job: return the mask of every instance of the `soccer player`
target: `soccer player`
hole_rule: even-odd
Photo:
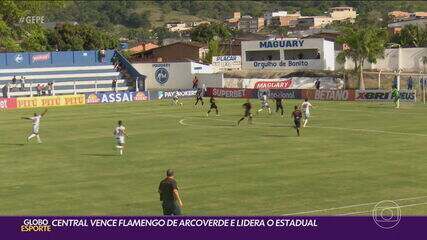
[[[249,99],[246,100],[248,101],[241,106],[245,109],[245,111],[244,115],[237,123],[238,126],[242,120],[243,121],[246,118],[248,118],[248,121],[251,125],[252,123],[252,115],[251,110],[252,106]]]
[[[210,108],[207,113],[207,115],[208,117],[212,109],[215,109],[216,113],[216,116],[219,116],[218,108],[216,104],[216,101],[212,95],[210,98]]]
[[[296,131],[297,131],[297,135],[300,136],[300,130],[302,114],[300,110],[299,111],[298,106],[295,106],[291,116],[294,118],[294,122]]]
[[[265,92],[262,94],[261,101],[261,108],[256,112],[259,113],[265,109],[267,109],[269,114],[271,115],[272,114],[271,109],[268,102],[267,95]]]
[[[173,100],[174,105],[178,105],[182,106],[183,104],[183,103],[179,101],[179,96],[178,91],[175,91],[173,94],[172,100]]]
[[[117,143],[116,147],[119,152],[120,155],[123,155],[123,151],[125,143],[125,136],[128,137],[126,133],[126,129],[121,120],[118,121],[118,125],[114,130],[114,135]]]
[[[309,102],[308,101],[307,97],[301,105],[301,107],[303,114],[304,122],[303,127],[306,127],[307,121],[308,123],[308,119],[310,116],[310,108],[313,108],[312,104]]]
[[[36,137],[38,143],[42,143],[41,139],[40,138],[39,133],[40,121],[42,117],[46,114],[48,110],[46,108],[45,111],[41,114],[34,113],[34,116],[32,117],[22,117],[22,119],[32,120],[32,132],[27,138],[27,142],[33,138],[34,137]]]
[[[203,97],[203,89],[198,89],[196,93],[196,101],[194,105],[194,106],[198,106],[197,105],[200,100],[203,107],[204,104]]]
[[[285,116],[284,115],[284,111],[282,102],[282,98],[277,97],[276,99],[275,97],[276,107],[276,112],[275,110],[276,114],[279,110],[280,108],[281,112],[281,117]]]
[[[395,88],[393,88],[392,91],[392,97],[395,104],[395,108],[398,108],[398,103],[397,103],[400,98],[400,94],[398,90],[397,91],[397,87]]]

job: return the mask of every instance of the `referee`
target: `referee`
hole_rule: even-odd
[[[159,187],[158,191],[160,195],[160,201],[162,201],[163,214],[166,215],[181,215],[181,209],[183,206],[183,204],[180,198],[179,194],[176,180],[174,178],[174,172],[171,168],[166,171],[166,178],[161,181]]]

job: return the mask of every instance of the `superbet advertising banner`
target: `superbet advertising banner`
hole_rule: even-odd
[[[0,98],[0,109],[13,109],[17,108],[17,102],[16,98]]]
[[[230,88],[207,88],[207,92],[206,95],[209,96],[225,98],[253,98],[253,93],[257,92],[255,91],[257,90],[250,89]]]
[[[377,90],[356,90],[356,94],[355,99],[357,101],[391,101],[393,100],[392,93],[391,91]],[[416,91],[412,90],[400,90],[400,99],[401,101],[412,102],[416,102]]]

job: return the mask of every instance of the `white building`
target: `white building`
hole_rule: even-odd
[[[132,63],[133,67],[141,74],[146,76],[145,84],[146,90],[159,90],[182,89],[192,89],[192,81],[196,75],[201,84],[205,84],[208,87],[222,87],[222,73],[217,73],[214,67],[193,62],[164,62],[160,63],[153,62],[149,63]]]
[[[265,24],[266,26],[270,26],[271,25],[271,21],[273,17],[284,17],[288,15],[287,11],[278,11],[274,12],[268,12],[264,14]]]
[[[282,69],[302,69],[325,70],[335,70],[335,60],[334,43],[321,38],[306,39],[286,38],[288,39],[259,41],[242,41],[241,45],[242,57],[242,70],[251,69],[279,70]]]

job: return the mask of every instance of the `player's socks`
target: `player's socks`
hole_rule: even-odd
[[[308,121],[307,119],[305,120],[304,121],[303,127],[306,127],[306,125]]]
[[[37,135],[33,134],[30,134],[32,135],[28,136],[27,141],[28,141]]]
[[[36,135],[36,136],[38,143],[42,143],[42,142],[39,135]]]
[[[300,136],[300,131],[297,127],[297,135]]]
[[[238,126],[242,120],[244,120],[244,117],[240,119],[237,123]]]

